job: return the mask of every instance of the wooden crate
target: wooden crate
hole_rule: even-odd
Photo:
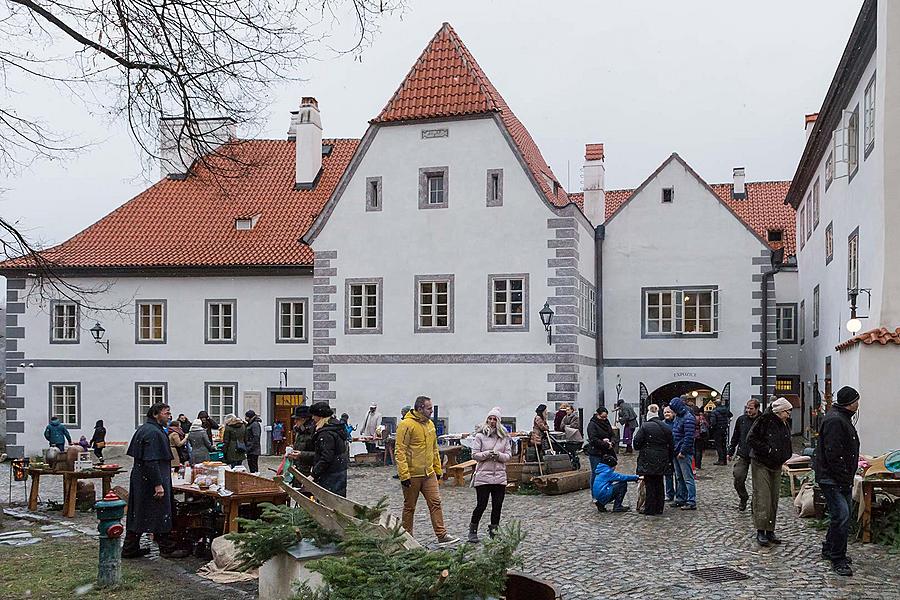
[[[274,481],[255,475],[249,473],[229,471],[225,470],[225,488],[237,494],[252,492],[276,492],[281,491],[279,487]]]

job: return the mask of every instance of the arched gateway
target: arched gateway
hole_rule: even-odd
[[[657,404],[661,408],[668,405],[672,398],[678,397],[695,398],[697,407],[703,407],[719,398],[723,400],[726,406],[730,406],[730,382],[725,384],[723,388],[719,390],[707,384],[701,382],[685,380],[679,380],[665,384],[648,393],[647,388],[644,384],[640,382],[641,418],[642,421],[650,404]]]

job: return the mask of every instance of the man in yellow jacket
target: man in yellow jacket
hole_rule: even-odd
[[[434,531],[440,544],[452,544],[460,540],[448,534],[444,525],[438,481],[442,474],[441,463],[434,424],[430,419],[433,410],[431,398],[420,396],[415,401],[413,410],[409,411],[399,424],[396,433],[395,460],[404,496],[404,506],[402,516],[402,526],[412,535],[415,507],[420,493],[425,497]]]

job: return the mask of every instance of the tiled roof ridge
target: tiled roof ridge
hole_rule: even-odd
[[[893,330],[893,331],[885,327],[878,327],[865,332],[862,332],[835,346],[835,350],[844,351],[860,343],[867,345],[872,345],[876,343],[884,347],[889,344],[900,345],[900,326]]]
[[[504,109],[509,110],[499,93],[489,81],[483,70],[473,56],[462,42],[458,35],[449,23],[445,22],[442,26],[442,31],[446,31],[450,34],[449,38],[467,67],[472,70],[479,87],[488,98],[493,106],[493,110],[500,112]]]

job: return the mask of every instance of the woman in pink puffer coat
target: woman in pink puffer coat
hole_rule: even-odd
[[[472,478],[472,483],[476,491],[477,503],[472,515],[468,539],[468,543],[479,543],[477,533],[479,522],[486,508],[489,496],[491,501],[491,516],[488,530],[489,536],[493,538],[498,527],[507,484],[506,463],[511,459],[511,441],[509,435],[500,422],[501,412],[499,407],[494,407],[488,414],[484,424],[477,429],[472,448],[472,458],[478,463]]]

